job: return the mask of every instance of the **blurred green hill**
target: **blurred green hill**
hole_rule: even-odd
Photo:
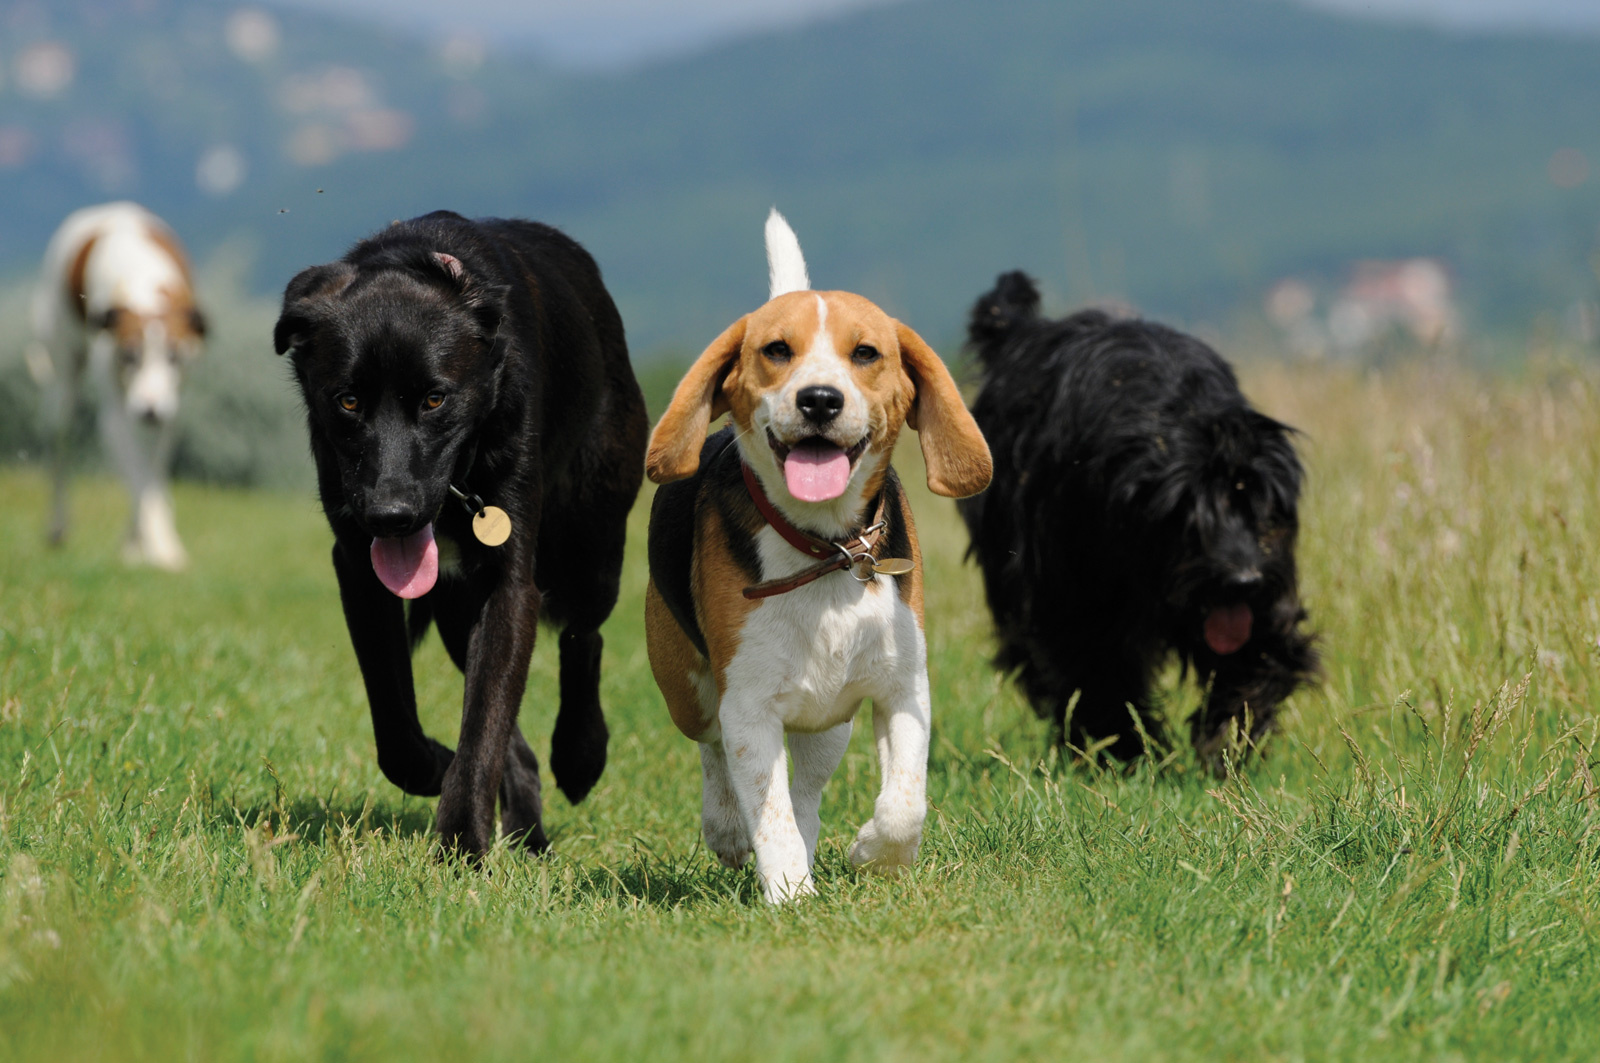
[[[636,351],[692,350],[765,295],[760,221],[774,202],[795,222],[818,285],[862,290],[948,347],[972,298],[1003,268],[1037,273],[1056,302],[1115,299],[1185,321],[1226,321],[1287,273],[1335,284],[1355,258],[1438,255],[1452,267],[1473,325],[1511,331],[1596,292],[1590,262],[1600,230],[1600,124],[1600,39],[1471,34],[1343,18],[1275,0],[924,0],[892,5],[619,73],[561,72],[466,38],[423,40],[297,10],[251,9],[191,0],[13,0],[0,6],[0,272],[22,279],[62,215],[82,203],[129,195],[170,218],[202,260],[223,244],[249,251],[249,288],[274,293],[298,267],[337,256],[351,240],[389,220],[436,208],[532,216],[561,225],[595,251],[620,302]]]

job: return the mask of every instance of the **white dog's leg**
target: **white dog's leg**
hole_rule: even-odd
[[[820,829],[820,804],[823,788],[836,770],[849,745],[852,723],[848,721],[821,733],[794,733],[788,736],[794,774],[790,788],[791,802],[797,826],[805,842],[808,867],[814,867],[816,850]]]
[[[926,770],[929,744],[930,700],[926,670],[919,670],[910,690],[883,700],[873,698],[873,720],[883,784],[875,803],[874,817],[860,829],[849,854],[855,866],[892,872],[915,862],[926,812]]]
[[[173,426],[170,421],[160,424],[153,440],[141,438],[146,435],[128,414],[122,402],[101,400],[100,421],[102,440],[129,492],[133,507],[123,554],[129,563],[147,563],[171,570],[182,569],[188,560],[176,533],[171,504],[162,470],[157,465],[170,451]]]
[[[58,545],[65,541],[68,523],[68,465],[73,415],[76,409],[79,374],[73,353],[59,351],[52,344],[46,408],[52,431],[51,473],[52,477],[52,514],[48,534],[50,543]]]
[[[732,785],[722,743],[718,742],[700,742],[703,777],[702,829],[707,846],[726,867],[741,868],[751,854],[750,840]]]
[[[108,395],[102,383],[98,420],[102,442],[108,456],[129,494],[131,505],[130,519],[123,548],[124,560],[130,563],[139,563],[145,560],[141,527],[145,496],[152,479],[143,441],[138,438],[138,428],[114,393]]]
[[[756,866],[768,902],[777,903],[815,891],[808,868],[806,843],[797,826],[789,794],[783,727],[775,714],[725,697],[720,712],[723,742],[730,777],[756,858]]]
[[[170,490],[168,483],[173,451],[176,439],[176,424],[167,418],[160,423],[150,455],[149,482],[142,496],[139,511],[139,534],[144,556],[153,564],[172,571],[182,570],[188,563],[186,552],[177,534]]]
[[[163,482],[155,482],[146,488],[139,498],[137,535],[139,555],[148,563],[172,571],[179,571],[186,567],[188,558],[176,532],[170,493]]]

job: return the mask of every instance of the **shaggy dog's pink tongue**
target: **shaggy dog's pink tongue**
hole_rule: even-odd
[[[1218,655],[1228,655],[1236,652],[1248,642],[1252,631],[1253,615],[1249,606],[1244,604],[1216,607],[1207,615],[1204,626],[1204,637],[1208,646]]]
[[[427,593],[435,584],[438,573],[438,549],[431,523],[417,532],[404,538],[374,538],[371,547],[371,559],[376,574],[385,587],[401,598],[414,599]]]
[[[783,463],[785,480],[789,491],[796,499],[806,502],[820,502],[839,498],[847,488],[851,472],[851,463],[845,450],[829,442],[819,439],[808,439],[798,444],[790,450]]]

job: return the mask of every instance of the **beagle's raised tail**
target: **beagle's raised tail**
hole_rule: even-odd
[[[810,284],[804,258],[796,235],[786,220],[774,206],[765,224],[765,243],[769,269],[769,300],[788,293],[809,290]]]

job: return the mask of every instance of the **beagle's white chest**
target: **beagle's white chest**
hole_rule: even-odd
[[[863,698],[890,699],[906,690],[925,663],[925,643],[914,613],[902,599],[892,577],[878,576],[866,584],[839,570],[789,592],[764,599],[746,618],[737,651],[726,669],[725,707],[774,712],[788,731],[817,732],[850,720]],[[769,527],[756,535],[765,579],[787,576],[815,563],[794,549]]]

